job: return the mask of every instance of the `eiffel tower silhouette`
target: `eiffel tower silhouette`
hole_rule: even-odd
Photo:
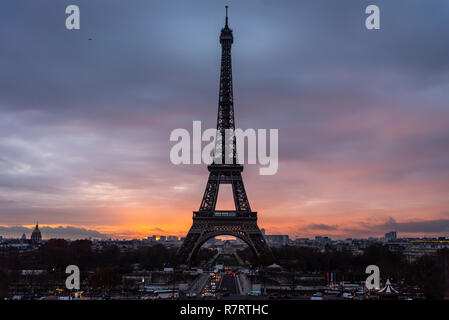
[[[203,244],[211,238],[222,235],[234,236],[242,240],[248,245],[255,255],[259,257],[263,256],[272,260],[273,256],[269,247],[257,224],[257,212],[252,211],[246,193],[242,177],[243,166],[238,164],[236,152],[236,139],[234,134],[228,134],[235,130],[233,98],[231,54],[231,49],[233,42],[233,33],[228,24],[227,5],[225,27],[221,30],[220,39],[222,51],[219,96],[217,126],[217,137],[214,152],[213,163],[207,167],[210,173],[202,201],[198,211],[193,212],[193,224],[178,252],[178,258],[180,262],[191,264],[194,260],[198,251]],[[220,184],[231,184],[235,206],[235,210],[216,210],[216,205]]]

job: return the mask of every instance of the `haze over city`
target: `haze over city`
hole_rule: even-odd
[[[20,236],[24,232],[30,233],[37,220],[44,237],[84,238],[140,238],[155,234],[184,236],[191,224],[192,212],[199,207],[208,175],[205,165],[173,165],[169,159],[171,131],[176,128],[191,129],[193,120],[201,120],[204,126],[212,129],[216,123],[220,58],[220,47],[217,36],[223,25],[223,6],[221,2],[197,1],[193,3],[180,1],[108,1],[108,5],[89,1],[77,1],[81,8],[81,30],[69,33],[64,26],[64,9],[71,1],[5,2],[0,3],[0,93],[0,235]],[[279,128],[279,170],[274,176],[260,176],[258,165],[246,165],[243,175],[252,209],[258,212],[259,225],[271,234],[287,234],[293,237],[329,236],[336,238],[380,236],[389,231],[396,231],[403,237],[441,236],[449,234],[449,41],[446,15],[449,4],[443,0],[424,4],[419,0],[382,1],[382,28],[373,34],[363,28],[363,11],[370,1],[307,2],[287,1],[281,7],[274,1],[230,2],[230,25],[236,34],[232,52],[236,126],[240,128]],[[232,203],[230,191],[218,204],[224,208]]]

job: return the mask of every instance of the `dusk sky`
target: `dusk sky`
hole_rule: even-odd
[[[191,225],[192,211],[198,210],[208,177],[206,165],[173,165],[170,161],[170,132],[178,127],[192,130],[192,121],[201,119],[204,129],[216,127],[220,58],[219,33],[224,24],[224,5],[229,4],[229,23],[234,32],[233,59],[234,101],[237,128],[279,129],[279,170],[275,175],[260,176],[259,165],[246,165],[242,175],[252,209],[258,212],[259,226],[271,234],[288,234],[292,237],[311,237],[325,235],[335,238],[382,236],[387,231],[397,231],[400,237],[449,236],[449,1],[445,0],[344,0],[334,1],[306,0],[213,1],[133,0],[69,1],[57,0],[2,0],[0,4],[0,237],[28,235],[38,219],[44,237],[109,237],[142,238],[156,233],[185,236]],[[65,7],[70,4],[80,5],[81,30],[65,29]],[[365,8],[371,4],[379,5],[381,12],[381,30],[367,30]]]

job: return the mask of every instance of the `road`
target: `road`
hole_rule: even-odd
[[[207,283],[209,276],[207,273],[205,273],[198,277],[198,278],[192,286],[189,291],[189,294],[194,294],[197,296],[201,295],[201,291]]]
[[[223,277],[220,285],[220,289],[222,290],[225,288],[227,289],[231,296],[232,295],[236,295],[240,293],[237,286],[235,277],[231,275],[224,274],[222,275]]]

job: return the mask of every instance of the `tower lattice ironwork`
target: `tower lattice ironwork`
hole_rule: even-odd
[[[213,163],[208,166],[210,174],[199,210],[193,213],[193,224],[178,252],[179,261],[184,263],[191,264],[200,248],[207,240],[216,236],[225,235],[235,236],[246,242],[256,256],[264,256],[272,259],[272,253],[257,224],[257,212],[252,212],[246,193],[242,177],[243,166],[237,162],[236,146],[233,97],[232,76],[231,49],[233,42],[233,33],[228,24],[227,5],[225,27],[221,30],[220,39],[222,51],[219,96],[217,126],[217,134],[214,152]],[[220,184],[231,184],[234,200],[235,210],[216,210],[217,200]]]

